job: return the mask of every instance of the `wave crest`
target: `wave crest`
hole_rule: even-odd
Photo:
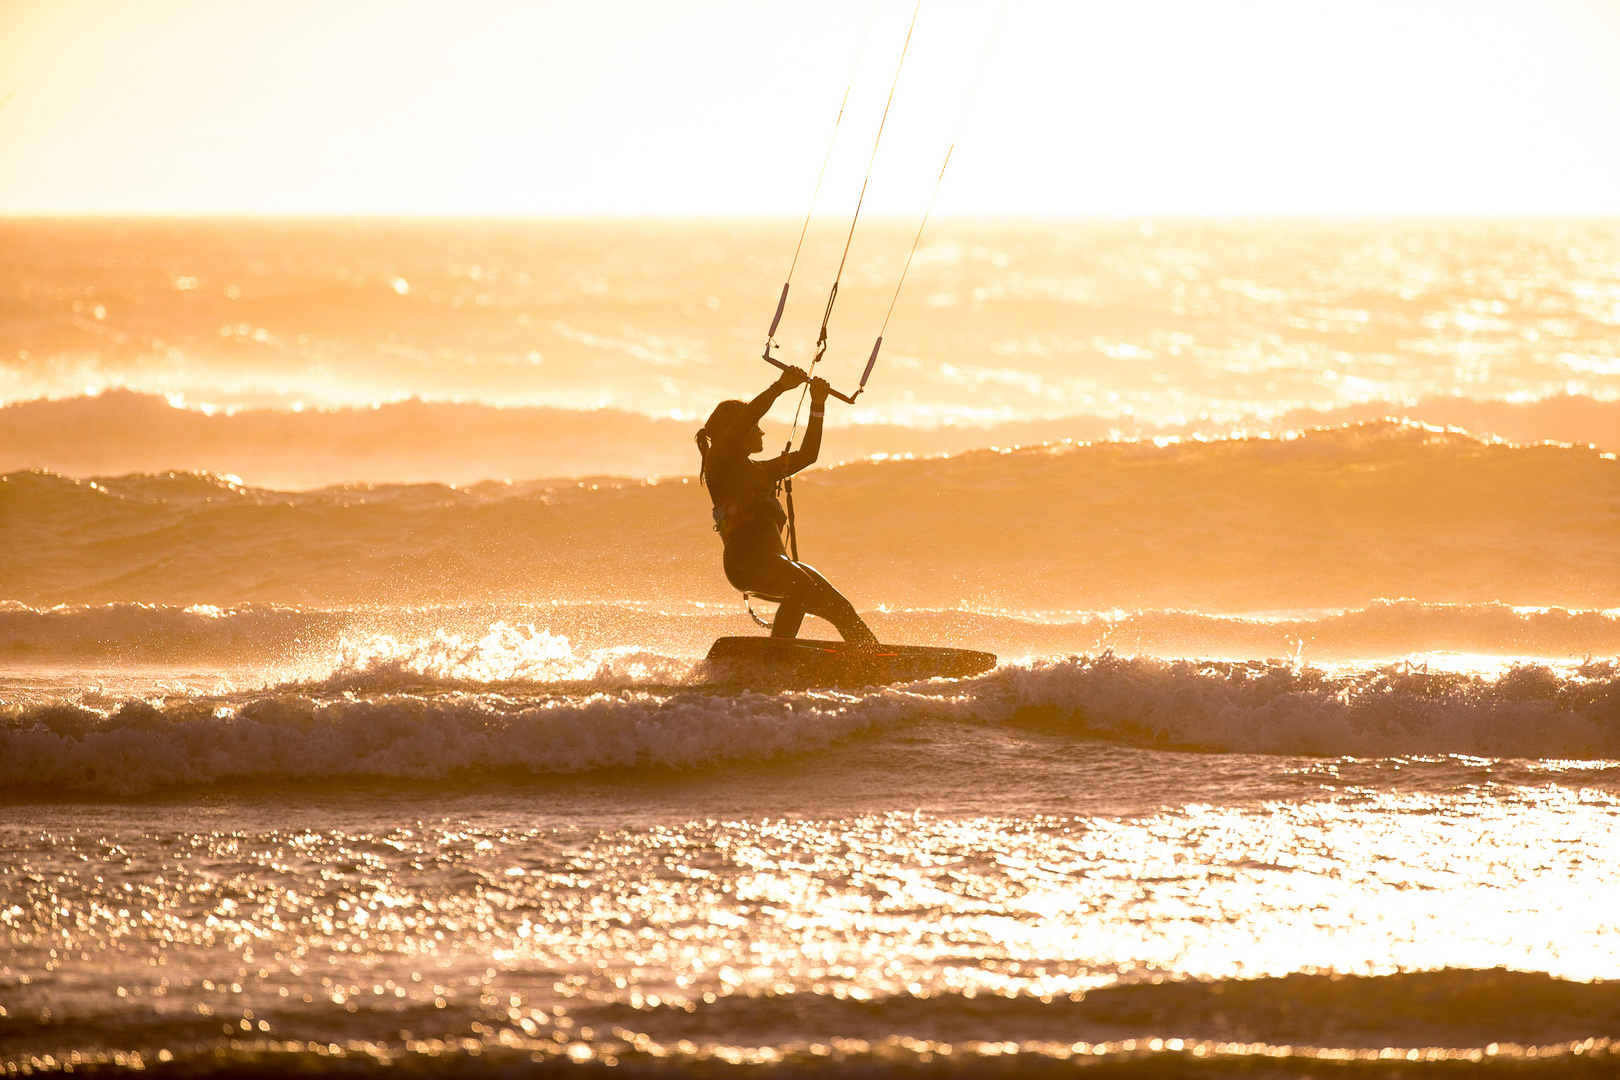
[[[1398,665],[1341,673],[1277,662],[1226,663],[1128,659],[1107,654],[1009,666],[973,679],[870,689],[863,692],[712,693],[701,689],[530,695],[452,693],[319,697],[343,689],[343,679],[226,706],[202,697],[156,705],[133,701],[109,713],[63,704],[11,710],[0,723],[0,788],[135,794],[172,786],[363,777],[436,780],[461,772],[500,771],[538,775],[618,768],[687,768],[805,753],[863,733],[927,723],[1035,726],[1142,747],[1248,753],[1368,756],[1461,754],[1488,757],[1620,758],[1620,663],[1589,663],[1567,670],[1521,664],[1494,678]],[[543,654],[538,663],[566,663],[556,638],[508,629],[502,637]],[[403,662],[428,665],[438,646]]]
[[[1498,677],[1438,671],[1403,663],[1344,673],[1274,661],[1218,662],[1104,656],[1045,662],[997,673],[1022,722],[1055,724],[1074,734],[1145,746],[1230,752],[1370,756],[1413,754],[1461,754],[1494,757],[1620,757],[1620,663],[1591,661],[1563,672],[1541,665],[1519,663]]]
[[[815,471],[818,554],[852,593],[910,607],[960,607],[965,601],[1014,608],[1190,608],[1207,612],[1362,607],[1379,597],[1408,596],[1427,603],[1509,603],[1600,608],[1620,603],[1612,523],[1620,507],[1620,470],[1612,456],[1577,447],[1494,445],[1460,434],[1392,422],[1376,422],[1276,439],[1077,444],[966,453],[952,458],[856,462]],[[0,595],[37,604],[73,600],[421,606],[491,601],[591,603],[605,596],[658,606],[723,597],[706,499],[689,481],[617,480],[482,485],[463,490],[436,485],[360,486],[291,493],[239,488],[213,477],[135,476],[91,482],[39,474],[0,475],[0,545],[10,541],[16,556],[0,562]]]
[[[616,768],[705,766],[722,760],[755,760],[818,748],[869,728],[873,712],[816,707],[798,699],[752,694],[723,699],[692,692],[661,698],[626,693],[547,701],[509,709],[494,700],[455,696],[441,701],[401,695],[371,700],[318,701],[294,694],[253,700],[234,709],[216,709],[200,702],[160,706],[130,701],[108,716],[78,706],[50,705],[10,717],[0,729],[0,786],[132,795],[175,786],[206,786],[238,781],[308,781],[360,776],[432,781],[470,770],[556,774]]]

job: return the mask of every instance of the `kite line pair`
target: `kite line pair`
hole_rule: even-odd
[[[851,405],[863,392],[877,362],[885,333],[972,102],[980,82],[1009,0],[1003,0],[968,94],[885,315],[856,390],[849,395],[829,387],[830,394]],[[882,138],[924,0],[916,1],[896,66],[833,283],[830,287],[808,373],[813,376],[827,349],[829,324]],[[780,345],[774,338],[785,311],[794,271],[801,253],[843,117],[878,6],[878,0],[873,0],[810,202],[785,281],[768,330],[762,359],[785,371],[790,366],[771,353]],[[791,480],[782,484],[786,499],[787,529],[793,560],[799,560]],[[805,395],[802,391],[784,452],[792,450]]]

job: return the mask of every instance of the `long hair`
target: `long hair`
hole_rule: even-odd
[[[728,399],[719,403],[711,413],[705,425],[695,434],[695,441],[700,452],[700,484],[705,480],[707,457],[714,437],[728,428],[738,412],[746,407],[748,403],[739,399]]]

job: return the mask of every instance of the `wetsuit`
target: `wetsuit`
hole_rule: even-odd
[[[713,502],[715,523],[725,545],[723,564],[727,578],[735,588],[780,603],[771,628],[771,637],[796,638],[806,612],[830,621],[847,642],[876,642],[875,636],[845,597],[811,567],[788,558],[781,537],[787,516],[775,494],[777,482],[815,462],[820,450],[823,402],[815,401],[801,448],[762,462],[752,461],[742,449],[742,440],[750,434],[785,386],[777,382],[749,403],[726,429],[714,435],[704,462],[705,480]]]

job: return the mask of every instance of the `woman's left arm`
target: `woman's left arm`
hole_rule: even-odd
[[[781,455],[771,461],[762,463],[768,475],[773,479],[779,479],[793,474],[817,462],[822,438],[825,404],[829,391],[829,386],[825,380],[817,377],[810,380],[811,411],[804,437],[798,449]]]

